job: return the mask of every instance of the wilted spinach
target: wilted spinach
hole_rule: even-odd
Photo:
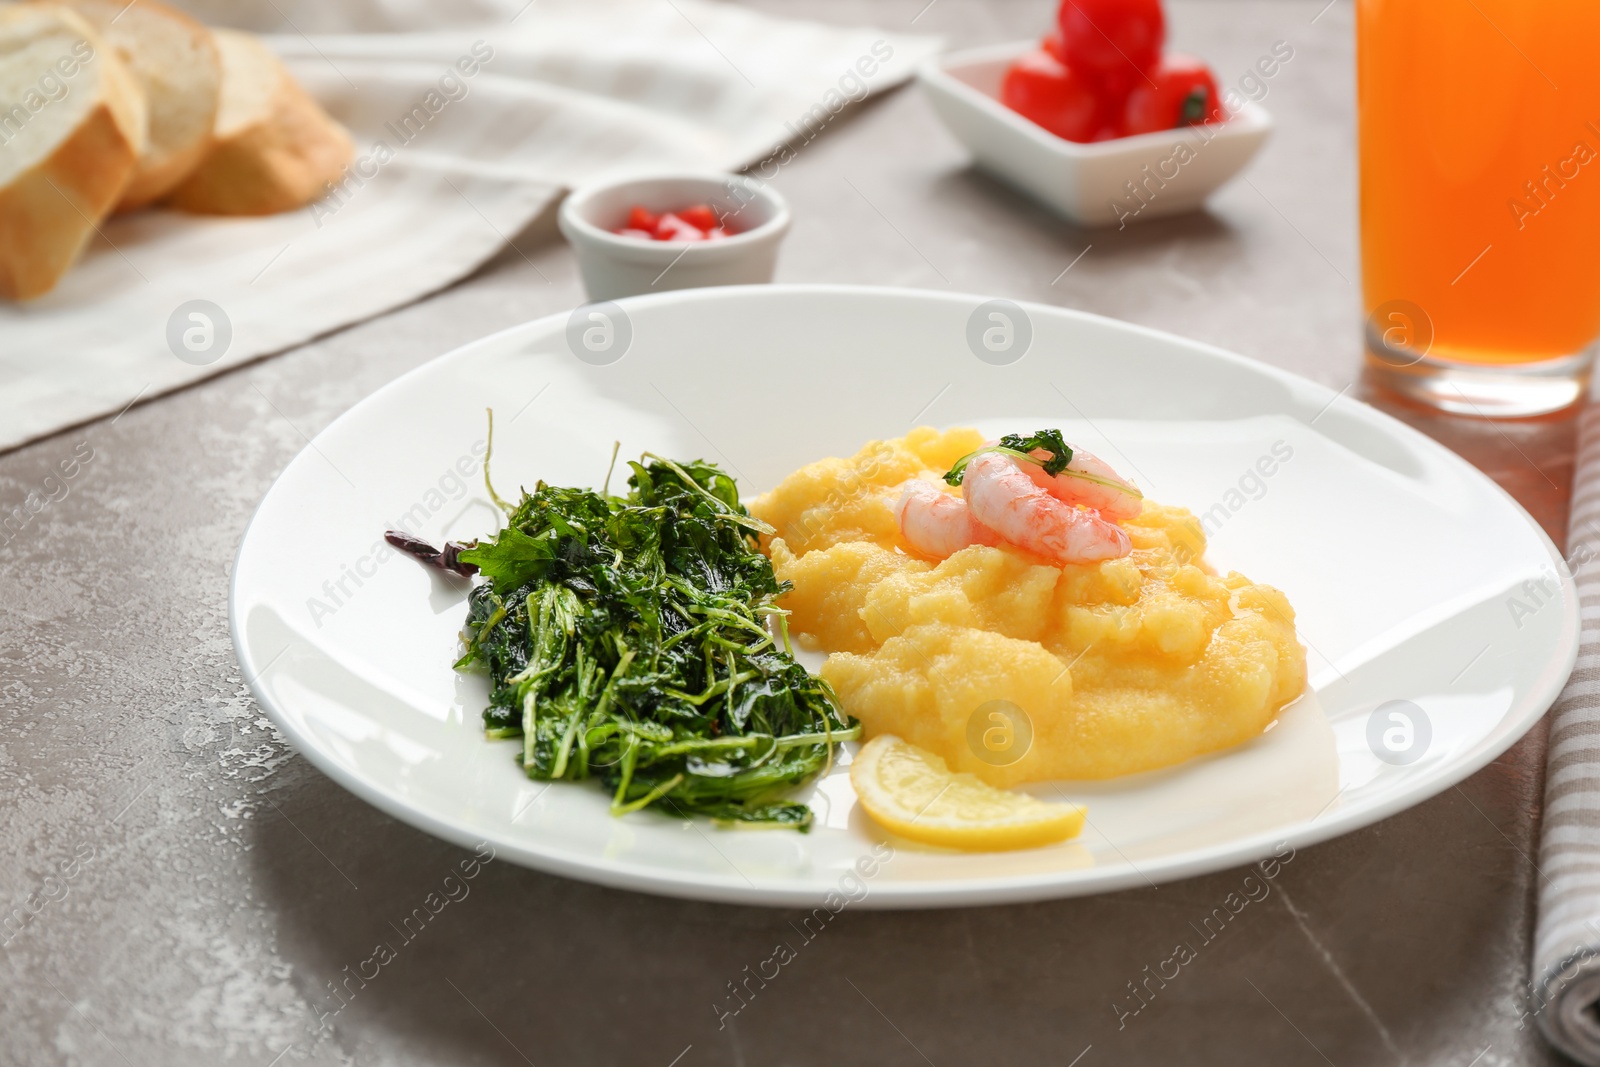
[[[677,463],[648,453],[633,464],[626,495],[545,485],[523,493],[500,534],[435,560],[413,549],[424,560],[476,567],[485,580],[469,593],[468,648],[456,667],[482,666],[492,681],[484,725],[491,738],[521,737],[520,764],[529,777],[542,780],[599,778],[611,792],[614,815],[649,807],[676,816],[704,815],[723,822],[809,828],[812,812],[785,794],[827,768],[834,744],[859,736],[859,726],[840,709],[830,688],[794,660],[783,613],[774,602],[789,586],[778,581],[755,539],[771,529],[744,509],[733,479],[710,462]]]

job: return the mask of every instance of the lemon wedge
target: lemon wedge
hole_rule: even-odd
[[[995,789],[968,772],[952,773],[943,758],[887,733],[866,743],[850,765],[850,780],[865,811],[884,828],[911,841],[971,851],[997,851],[1033,848],[1066,840],[1081,831],[1086,809],[1079,805],[1046,803],[1028,795]]]

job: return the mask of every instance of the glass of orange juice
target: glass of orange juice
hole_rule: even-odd
[[[1434,407],[1467,414],[1514,417],[1560,410],[1585,395],[1600,327],[1600,5],[1600,0],[1357,0],[1361,233],[1367,364],[1379,383]]]

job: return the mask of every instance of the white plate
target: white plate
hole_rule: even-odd
[[[1004,71],[1018,56],[1039,46],[1035,39],[953,53],[925,61],[917,70],[917,81],[947,129],[969,149],[979,167],[1026,192],[1076,224],[1091,226],[1147,220],[1194,209],[1249,162],[1265,141],[1272,126],[1267,110],[1248,100],[1221,126],[1187,127],[1082,144],[1059,138],[998,101]]]
[[[609,885],[711,900],[813,906],[844,885],[869,908],[1013,902],[1102,891],[1227,868],[1361,827],[1422,801],[1479,769],[1517,740],[1554,700],[1575,661],[1577,596],[1559,555],[1534,522],[1500,489],[1448,450],[1373,409],[1303,379],[1191,341],[1060,308],[985,304],[980,297],[890,289],[766,286],[669,292],[609,305],[614,348],[574,357],[567,314],[499,333],[434,361],[383,388],[325,429],[271,487],[244,536],[234,571],[231,622],[240,663],[264,709],[304,755],[338,782],[388,813],[463,846],[485,841],[517,863]],[[486,405],[498,411],[494,471],[503,495],[523,481],[598,486],[614,439],[627,457],[645,450],[722,462],[751,496],[802,464],[923,423],[1021,429],[1053,424],[1133,475],[1156,500],[1189,506],[1215,529],[1209,559],[1285,590],[1310,653],[1310,692],[1254,743],[1133,779],[1059,787],[1089,805],[1090,826],[1077,842],[1025,852],[965,856],[903,846],[858,890],[848,871],[880,838],[856,806],[842,765],[815,788],[812,833],[731,831],[645,812],[615,820],[595,783],[532,783],[512,761],[515,742],[486,742],[479,727],[485,684],[451,671],[466,586],[398,555],[379,562],[382,531],[404,519],[432,540],[488,534],[498,525],[479,476]],[[1367,740],[1376,707],[1409,700],[1427,716],[1429,739],[1404,766],[1381,760]],[[994,313],[1008,317],[1013,347],[998,353],[981,347]],[[1249,475],[1277,443],[1293,452],[1266,477]],[[1386,710],[1373,728],[1403,748],[1403,727]],[[585,330],[602,326],[582,308],[572,316]]]

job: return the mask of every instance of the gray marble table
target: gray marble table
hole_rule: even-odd
[[[1522,1016],[1544,744],[1542,727],[1462,786],[1369,829],[1300,852],[1255,903],[1138,1013],[1119,1022],[1112,1005],[1242,880],[1243,870],[1097,897],[1023,906],[907,913],[846,912],[725,1027],[712,1006],[792,928],[785,911],[691,903],[603,889],[492,862],[413,940],[394,930],[467,854],[380,814],[311,768],[273,730],[243,686],[226,630],[230,559],[256,501],[310,435],[387,380],[467,340],[577,303],[581,293],[572,258],[545,218],[472,278],[418,304],[0,458],[0,502],[8,510],[64,459],[93,450],[66,491],[0,549],[0,924],[0,1065],[378,1064],[1080,1064],[1522,1064],[1555,1062]],[[889,284],[990,293],[1092,310],[1211,342],[1360,394],[1351,7],[1339,0],[1175,0],[1170,36],[1234,83],[1278,40],[1295,49],[1264,97],[1279,126],[1264,155],[1201,214],[1110,231],[1077,232],[976,172],[911,89],[870,103],[803,148],[775,181],[797,212],[779,280]],[[1396,410],[1495,476],[1562,541],[1573,457],[1570,419],[1490,427]],[[937,32],[962,45],[1002,41],[1037,32],[1045,0],[763,3],[768,11]],[[402,947],[376,979],[345,982],[384,938]]]

